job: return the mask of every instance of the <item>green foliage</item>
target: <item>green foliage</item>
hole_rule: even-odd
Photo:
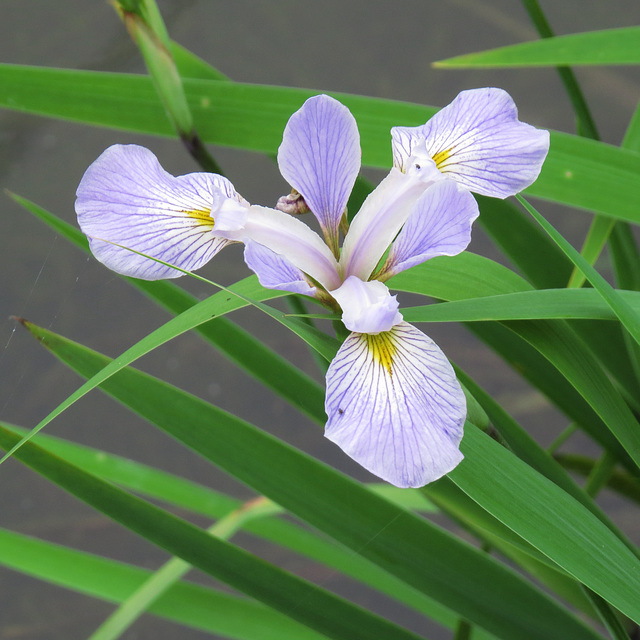
[[[524,2],[543,39],[436,62],[442,68],[495,68],[549,66],[558,68],[574,108],[580,135],[552,131],[550,153],[539,178],[525,193],[596,216],[580,253],[525,199],[518,197],[527,214],[514,203],[478,196],[481,224],[500,254],[495,261],[471,252],[432,259],[388,281],[392,290],[422,297],[423,302],[402,310],[405,320],[415,323],[462,323],[564,417],[603,450],[599,461],[578,454],[547,452],[477,379],[456,368],[470,406],[462,447],[465,459],[453,472],[418,491],[361,483],[231,413],[130,366],[148,353],[191,330],[202,338],[202,349],[215,349],[318,426],[325,422],[323,385],[236,323],[233,313],[246,308],[284,327],[324,364],[334,357],[340,341],[314,322],[324,314],[288,314],[270,304],[288,293],[263,288],[252,275],[199,300],[174,283],[124,279],[173,316],[114,359],[23,319],[22,324],[45,349],[86,380],[31,430],[0,422],[0,448],[38,474],[173,556],[157,573],[0,529],[0,565],[119,606],[91,638],[116,639],[145,612],[212,634],[242,640],[338,638],[416,640],[422,636],[240,548],[232,537],[239,531],[344,576],[452,630],[458,638],[532,640],[598,640],[602,627],[614,640],[622,640],[640,626],[640,552],[594,497],[602,487],[614,492],[637,508],[640,498],[640,255],[632,226],[640,223],[640,108],[636,111],[620,148],[600,142],[579,85],[567,65],[640,64],[638,26],[555,37],[535,1]],[[222,172],[203,143],[275,155],[288,117],[316,90],[232,82],[224,73],[171,40],[154,1],[120,2],[116,6],[145,60],[150,76],[0,64],[0,108],[133,133],[180,138],[203,168]],[[173,439],[175,448],[187,447],[244,485],[252,497],[245,502],[155,467],[38,433],[93,389],[99,389]],[[390,168],[389,130],[392,125],[422,125],[437,109],[419,104],[333,92],[358,119],[365,168]],[[75,227],[20,195],[10,197],[81,252],[89,253],[88,241]],[[238,591],[239,596],[183,580],[192,566]],[[360,175],[348,206],[350,219],[373,187]],[[214,520],[208,532],[171,513],[168,508]],[[600,272],[602,250],[609,250],[615,271],[615,286]],[[432,521],[447,515],[458,528],[452,534]]]

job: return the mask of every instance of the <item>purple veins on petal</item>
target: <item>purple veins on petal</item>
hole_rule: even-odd
[[[245,245],[244,257],[247,265],[257,275],[261,285],[266,288],[282,290],[309,296],[314,296],[317,287],[312,286],[302,271],[293,265],[285,257],[254,241],[248,240]]]
[[[125,275],[149,280],[178,277],[181,272],[127,250],[132,249],[189,271],[200,268],[230,241],[217,236],[214,230],[216,210],[231,203],[241,211],[248,206],[226,178],[214,174],[196,173],[175,177],[164,170],[153,153],[146,148],[135,145],[114,145],[106,150],[86,171],[77,190],[76,211],[81,229],[89,237],[91,249],[97,259],[113,270]]]
[[[474,197],[466,190],[462,188],[453,180],[443,180],[430,186],[416,203],[406,223],[398,235],[392,246],[384,266],[378,277],[385,279],[434,257],[444,255],[451,256],[456,255],[466,249],[471,239],[471,230],[472,224],[479,214],[478,206]]]
[[[466,413],[466,401],[453,369],[442,352],[432,340],[410,324],[402,322],[390,331],[375,335],[352,333],[343,344],[328,369],[325,407],[328,417],[325,435],[357,462],[374,474],[399,487],[419,487],[438,479],[456,467],[463,457],[459,449]]]
[[[392,131],[394,166],[404,169],[414,147],[426,141],[427,150],[436,163],[438,169],[471,191],[484,195],[503,198],[521,191],[533,183],[538,176],[549,148],[549,133],[518,121],[516,106],[509,94],[498,88],[484,88],[461,92],[450,104],[442,109],[424,125],[417,127],[394,127]]]
[[[319,221],[324,233],[337,238],[337,231],[355,180],[359,172],[361,152],[356,121],[346,107],[336,100],[326,95],[319,95],[308,99],[300,109],[292,115],[286,126],[278,153],[278,164],[283,177],[303,196],[309,208]]]

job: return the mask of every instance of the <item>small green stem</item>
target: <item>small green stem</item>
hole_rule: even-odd
[[[193,129],[189,134],[180,134],[180,137],[186,149],[204,171],[224,176],[224,172],[220,166],[208,151],[200,138]]]
[[[606,450],[596,463],[587,478],[584,488],[587,494],[594,498],[599,492],[609,481],[616,465],[616,458]]]
[[[453,640],[470,640],[472,636],[473,630],[473,626],[466,619],[460,618],[454,635]]]
[[[578,429],[578,425],[575,423],[571,423],[568,427],[563,430],[555,439],[547,449],[549,454],[553,454],[575,433]]]
[[[594,121],[582,92],[573,71],[569,67],[563,66],[556,67],[576,114],[578,134],[595,140],[600,140]],[[541,38],[550,38],[555,36],[537,0],[522,0],[523,4],[539,34]]]
[[[606,485],[609,489],[628,499],[640,504],[640,484],[639,480],[627,472],[619,469],[614,469],[611,474]],[[555,454],[554,458],[566,469],[584,476],[590,475],[597,463],[597,462],[590,458],[574,454]]]

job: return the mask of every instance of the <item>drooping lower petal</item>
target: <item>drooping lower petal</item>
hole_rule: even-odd
[[[462,252],[468,245],[471,239],[471,230],[472,224],[479,214],[477,202],[471,193],[461,187],[454,180],[443,180],[430,186],[416,203],[406,223],[398,235],[392,246],[384,266],[378,276],[384,280],[402,271],[434,257],[443,255],[452,256]]]
[[[91,249],[97,259],[118,273],[148,280],[179,277],[181,272],[126,250],[132,249],[189,271],[197,269],[210,260],[229,240],[218,237],[214,230],[215,211],[224,207],[226,216],[232,215],[235,207],[240,215],[248,206],[225,178],[214,174],[196,173],[175,177],[164,170],[153,153],[146,148],[135,145],[114,145],[106,150],[86,171],[77,190],[76,210],[80,227],[89,238]]]
[[[518,121],[516,105],[508,93],[496,87],[462,91],[450,104],[442,109],[424,125],[417,127],[393,127],[392,132],[394,165],[404,171],[414,148],[426,142],[427,150],[441,171],[475,193],[502,198],[515,194],[529,186],[538,176],[549,148],[549,133]]]
[[[346,107],[336,100],[326,95],[319,95],[308,99],[300,109],[291,116],[284,131],[283,140],[278,152],[278,164],[283,177],[303,196],[309,208],[318,219],[325,235],[337,239],[337,230],[360,167],[360,152],[359,136],[356,121]]]
[[[303,272],[288,261],[285,256],[278,254],[254,241],[248,240],[245,244],[244,256],[247,266],[257,275],[261,285],[266,288],[282,290],[309,296],[313,296],[317,289],[310,284]]]
[[[401,323],[388,332],[375,335],[352,333],[343,344],[327,371],[327,393],[325,407],[328,417],[325,435],[370,472],[399,487],[419,487],[435,480],[452,470],[463,458],[459,448],[466,416],[466,401],[453,369],[442,352],[430,338],[408,323]]]

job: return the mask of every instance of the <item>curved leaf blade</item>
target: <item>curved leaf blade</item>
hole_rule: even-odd
[[[16,457],[36,471],[73,495],[150,541],[207,573],[311,628],[331,638],[346,640],[358,639],[368,640],[372,637],[386,637],[401,640],[418,640],[417,636],[306,581],[289,574],[229,543],[209,535],[204,531],[65,462],[29,441],[17,451]],[[0,446],[5,449],[13,447],[20,437],[0,426]]]
[[[567,612],[517,575],[476,549],[470,547],[426,521],[373,494],[361,485],[235,417],[134,369],[126,368],[106,381],[101,387],[120,401],[262,494],[410,585],[500,637],[518,639],[598,637]],[[88,376],[105,365],[107,358],[42,329],[31,326],[47,347],[82,375]],[[492,587],[477,589],[473,583],[473,577]]]
[[[174,135],[148,77],[125,74],[63,70],[13,65],[0,65],[0,107],[107,127],[165,136]],[[635,205],[640,199],[640,154],[576,136],[553,132],[550,151],[540,176],[526,193],[636,223],[640,222],[640,213]],[[185,78],[184,88],[197,129],[204,142],[273,154],[279,146],[286,120],[309,97],[321,91],[317,91]],[[436,108],[395,101],[332,93],[351,109],[359,124],[364,165],[388,169],[391,164],[389,129],[396,125],[421,125],[436,112]]]
[[[457,56],[433,63],[433,67],[446,68],[510,68],[589,65],[633,65],[640,64],[640,26],[629,27],[571,34],[511,45],[490,50]]]

